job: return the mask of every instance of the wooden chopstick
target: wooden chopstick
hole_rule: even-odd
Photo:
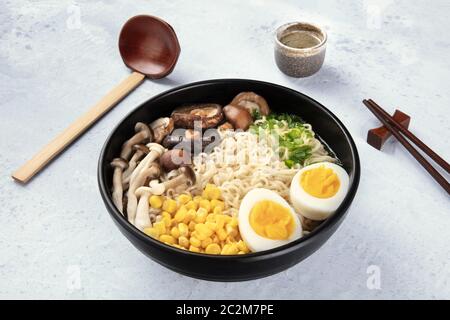
[[[363,100],[363,103],[396,138],[409,152],[424,168],[444,189],[450,195],[450,183],[429,163],[404,137],[388,120],[383,117],[382,113],[379,113],[376,108],[371,102],[367,100]]]
[[[371,99],[367,100],[372,104],[372,107],[394,126],[397,129],[416,145],[433,160],[440,166],[448,173],[450,173],[450,164],[447,162],[430,148],[411,132],[408,129],[401,125],[382,108]]]

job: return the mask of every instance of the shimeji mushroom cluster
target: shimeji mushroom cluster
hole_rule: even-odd
[[[183,193],[196,183],[195,173],[190,165],[193,146],[200,145],[203,149],[215,141],[216,136],[202,135],[203,130],[215,128],[219,130],[247,130],[252,123],[254,114],[265,115],[269,114],[269,107],[265,99],[252,92],[241,92],[226,107],[213,103],[189,104],[175,109],[170,116],[161,118],[147,125],[142,122],[136,123],[134,135],[123,144],[119,157],[112,160],[113,174],[112,201],[117,208],[135,227],[168,244],[191,251],[218,254],[230,254],[247,253],[248,249],[239,236],[236,219],[221,213],[223,203],[215,196],[196,197],[185,202],[190,195],[185,194],[176,199],[172,199],[166,196]],[[163,204],[172,203],[171,210],[157,207],[153,203],[161,196],[165,196]],[[203,190],[208,194],[219,189],[209,186],[210,190]],[[187,150],[175,147],[180,144],[187,146]],[[175,128],[184,130],[183,134],[177,134]],[[195,126],[200,123],[200,130]]]
[[[171,173],[170,180],[161,181],[162,175],[162,171],[159,163],[159,159],[166,150],[160,143],[173,129],[173,121],[169,118],[161,118],[148,125],[139,121],[135,127],[135,134],[123,144],[119,158],[115,158],[111,163],[114,169],[113,176],[113,183],[112,198],[115,205],[122,214],[126,214],[128,221],[141,230],[152,225],[152,216],[148,201],[149,195],[163,195],[166,191],[179,189],[184,190],[195,182],[195,175],[191,167],[185,166],[174,169]]]

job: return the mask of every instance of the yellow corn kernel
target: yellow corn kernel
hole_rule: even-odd
[[[208,214],[208,212],[203,208],[199,208],[196,215],[195,220],[196,223],[204,223],[206,221]]]
[[[163,219],[167,217],[167,218],[171,219],[171,214],[169,212],[165,211],[164,210],[161,214],[161,215]]]
[[[211,243],[213,244],[209,244],[205,249],[205,253],[210,254],[219,254],[221,253],[221,249],[219,245],[215,243]]]
[[[229,254],[238,254],[239,250],[236,244],[237,243],[234,243],[230,244],[229,250]]]
[[[153,227],[149,227],[151,228],[146,228],[144,229],[144,233],[153,238],[154,238],[158,239],[159,235],[159,233],[157,229]]]
[[[221,228],[216,231],[216,233],[220,241],[225,241],[226,237],[227,239],[227,234],[225,230],[226,229]]]
[[[178,244],[183,247],[187,249],[188,247],[189,249],[190,244],[189,240],[184,236],[180,236],[178,239]]]
[[[201,200],[202,200],[204,199],[200,196],[195,196],[193,199],[194,202],[198,205],[199,204]]]
[[[185,207],[189,210],[194,209],[192,210],[197,210],[198,208],[198,204],[192,200],[188,202],[185,205]]]
[[[175,243],[175,244],[172,245],[172,246],[177,248],[180,249],[184,250],[185,248]]]
[[[199,253],[200,251],[201,250],[197,247],[195,247],[191,245],[189,248],[189,251],[194,252],[195,252]]]
[[[189,229],[187,225],[183,223],[179,223],[178,225],[179,233],[180,231],[180,236],[182,236],[187,237],[189,234]]]
[[[206,221],[209,222],[216,222],[217,217],[218,216],[214,214],[210,214],[206,217]]]
[[[181,206],[176,213],[174,217],[174,219],[178,222],[183,222],[186,217],[187,211],[187,209],[183,206]]]
[[[222,247],[221,254],[224,255],[228,254],[229,249],[230,245],[231,244],[226,244]]]
[[[236,243],[237,242],[235,238],[232,236],[227,236],[226,241],[225,239],[225,243],[230,244]]]
[[[189,231],[193,231],[195,230],[195,226],[197,224],[193,221],[190,221],[188,225]]]
[[[225,207],[225,205],[223,201],[215,199],[213,199],[210,201],[211,207],[212,205],[213,210],[218,207],[223,211],[223,210]]]
[[[162,196],[152,195],[149,199],[149,204],[152,208],[159,209],[162,207],[163,203],[163,198]]]
[[[235,237],[238,233],[237,228],[233,227],[229,224],[227,224],[225,228],[225,229],[227,233],[227,235]]]
[[[230,221],[227,223],[233,227],[237,227],[238,225],[238,221],[236,217],[232,217]]]
[[[202,196],[205,198],[210,200],[215,199],[219,199],[221,195],[220,189],[216,186],[212,184],[207,184],[205,188],[202,193]]]
[[[205,226],[206,226],[210,229],[214,231],[215,231],[219,228],[218,227],[217,223],[213,222],[211,222],[207,221],[206,223],[205,221]]]
[[[196,211],[192,209],[187,211],[185,219],[183,221],[184,223],[189,224],[190,221],[194,220],[197,215]]]
[[[172,214],[173,213],[175,212],[177,208],[177,204],[175,200],[168,198],[163,202],[162,208],[163,210],[168,212]]]
[[[211,210],[211,205],[209,201],[205,199],[204,199],[200,201],[199,206],[200,208],[204,208],[207,212],[210,212]]]
[[[163,221],[165,225],[169,230],[170,228],[172,223],[172,219],[170,218],[165,217],[165,218],[162,219],[162,223]]]
[[[212,212],[217,215],[222,215],[222,208],[218,206],[217,206],[213,208]]]
[[[169,235],[161,235],[159,238],[160,241],[171,244],[171,245],[176,243],[175,238]]]
[[[245,254],[247,253],[243,251],[239,251],[238,254],[238,255]]]
[[[166,233],[166,227],[164,221],[158,221],[160,222],[155,222],[153,225],[154,228],[158,231],[158,235],[162,235]]]
[[[204,240],[209,237],[214,233],[214,230],[211,229],[204,224],[198,224],[195,226],[195,230],[200,240]]]
[[[218,200],[221,196],[221,192],[219,188],[215,187],[216,188],[213,188],[207,192],[207,196],[209,200]]]
[[[236,243],[236,244],[239,250],[244,252],[245,253],[249,252],[250,251],[244,241],[241,240]]]
[[[225,219],[226,215],[221,214],[217,214],[215,219],[216,225],[217,223],[217,228],[219,229],[224,228],[225,224]]]
[[[191,237],[190,240],[190,244],[195,247],[200,248],[201,246],[201,241],[195,237]]]
[[[223,248],[222,249],[221,254],[226,255],[230,255],[237,254],[239,251],[236,245],[234,244],[225,244]]]
[[[169,228],[171,226],[172,220],[170,213],[166,212],[165,210],[161,215],[162,216],[162,220],[160,221],[163,221],[166,227]]]
[[[178,203],[183,205],[187,203],[192,200],[192,197],[190,195],[186,194],[182,194],[178,196],[177,201]]]
[[[211,238],[213,242],[214,243],[219,244],[220,242],[220,240],[216,234],[213,234],[211,237]]]
[[[180,232],[178,228],[177,227],[173,227],[171,230],[170,235],[171,233],[171,236],[177,239],[180,237]]]
[[[212,241],[211,237],[209,237],[201,241],[201,246],[202,248],[206,248],[208,245],[212,244],[213,241]]]
[[[225,223],[230,223],[232,219],[232,217],[228,215],[223,215],[224,217]]]

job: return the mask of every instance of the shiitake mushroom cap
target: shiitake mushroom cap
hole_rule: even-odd
[[[231,101],[231,105],[239,106],[245,108],[252,116],[255,111],[264,116],[268,115],[270,113],[270,109],[268,104],[266,100],[261,96],[253,92],[241,92]]]
[[[182,106],[178,108],[173,111],[171,117],[173,120],[176,127],[180,128],[193,129],[196,122],[200,123],[201,129],[205,129],[215,127],[222,122],[224,116],[223,114],[221,105],[212,103],[203,103],[199,104],[193,104]]]
[[[234,129],[247,130],[253,122],[253,118],[249,111],[243,107],[230,104],[230,105],[225,106],[223,109],[226,119],[234,128]]]

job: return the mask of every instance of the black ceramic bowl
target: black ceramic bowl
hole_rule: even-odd
[[[172,270],[196,278],[219,281],[238,281],[254,279],[271,275],[284,270],[298,263],[316,251],[334,232],[342,221],[356,193],[360,175],[360,165],[356,146],[348,131],[334,114],[319,103],[305,95],[282,86],[260,81],[234,79],[225,79],[199,82],[182,86],[160,94],[148,100],[125,117],[109,136],[101,152],[98,167],[98,181],[101,195],[108,211],[121,232],[142,252],[152,259]],[[323,223],[311,233],[296,241],[278,248],[262,252],[232,256],[219,256],[194,253],[177,249],[146,236],[127,221],[115,207],[111,199],[112,171],[110,161],[119,154],[123,142],[132,136],[135,123],[139,121],[148,123],[162,116],[168,116],[174,108],[185,103],[212,102],[226,105],[237,94],[243,91],[253,91],[263,96],[268,102],[274,112],[287,112],[301,116],[305,121],[311,124],[314,130],[333,150],[350,176],[350,182],[348,194],[336,213]]]

